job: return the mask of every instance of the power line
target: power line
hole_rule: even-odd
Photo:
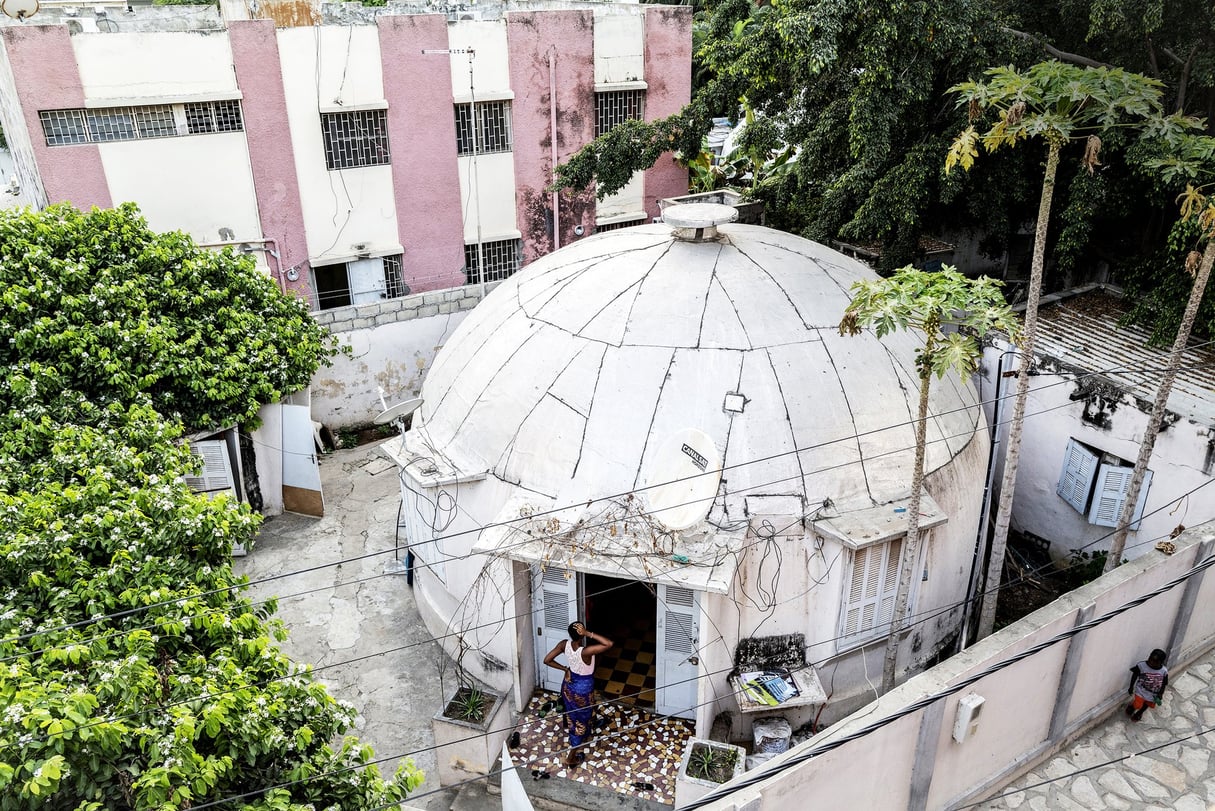
[[[744,788],[758,784],[812,758],[838,748],[851,741],[858,740],[942,699],[955,694],[989,676],[1059,643],[1108,621],[1168,591],[1215,564],[1214,553],[1184,573],[1153,590],[1130,600],[1104,614],[1076,625],[1019,653],[999,661],[952,685],[915,701],[896,712],[843,737],[798,754],[772,767],[759,767],[753,776],[745,776],[726,790],[718,789],[682,808],[686,811],[699,808],[726,797]]]

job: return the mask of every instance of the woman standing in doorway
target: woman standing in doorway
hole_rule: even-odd
[[[568,626],[569,640],[555,646],[544,658],[544,664],[564,672],[561,693],[568,725],[570,748],[565,757],[565,764],[570,767],[576,767],[584,757],[579,750],[590,732],[592,711],[591,707],[594,684],[595,656],[611,649],[614,643],[609,639],[588,631],[581,622],[574,622]],[[556,657],[565,654],[566,665],[557,664]]]

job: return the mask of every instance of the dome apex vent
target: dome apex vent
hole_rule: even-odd
[[[683,241],[700,242],[715,240],[717,236],[717,229],[719,225],[735,221],[739,215],[737,209],[728,205],[708,203],[690,203],[667,206],[662,213],[662,218],[665,223],[673,227],[673,233],[676,238]]]

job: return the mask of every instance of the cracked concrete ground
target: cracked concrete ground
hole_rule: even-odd
[[[333,695],[354,705],[359,715],[352,733],[374,747],[382,774],[391,775],[402,756],[408,754],[427,775],[424,785],[410,797],[410,806],[432,810],[451,808],[456,796],[455,790],[439,790],[430,718],[441,709],[440,665],[447,659],[422,624],[410,589],[395,563],[395,531],[400,498],[396,467],[378,449],[379,442],[322,456],[320,466],[326,516],[319,519],[289,513],[265,520],[252,554],[234,561],[234,568],[258,583],[249,590],[253,600],[279,596],[278,615],[291,634],[282,648],[297,661],[312,664]]]

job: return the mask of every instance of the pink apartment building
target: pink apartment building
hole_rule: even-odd
[[[0,118],[13,155],[18,201],[37,207],[66,200],[81,208],[136,202],[154,229],[183,229],[204,245],[228,245],[253,255],[284,286],[323,310],[506,277],[534,258],[603,229],[651,221],[659,199],[687,193],[687,175],[668,156],[603,202],[590,193],[552,193],[552,168],[611,125],[628,118],[658,119],[678,110],[690,97],[691,8],[615,3],[548,3],[543,10],[487,9],[462,14],[404,13],[340,4],[313,14],[316,24],[294,25],[203,7],[57,9],[0,29]]]

